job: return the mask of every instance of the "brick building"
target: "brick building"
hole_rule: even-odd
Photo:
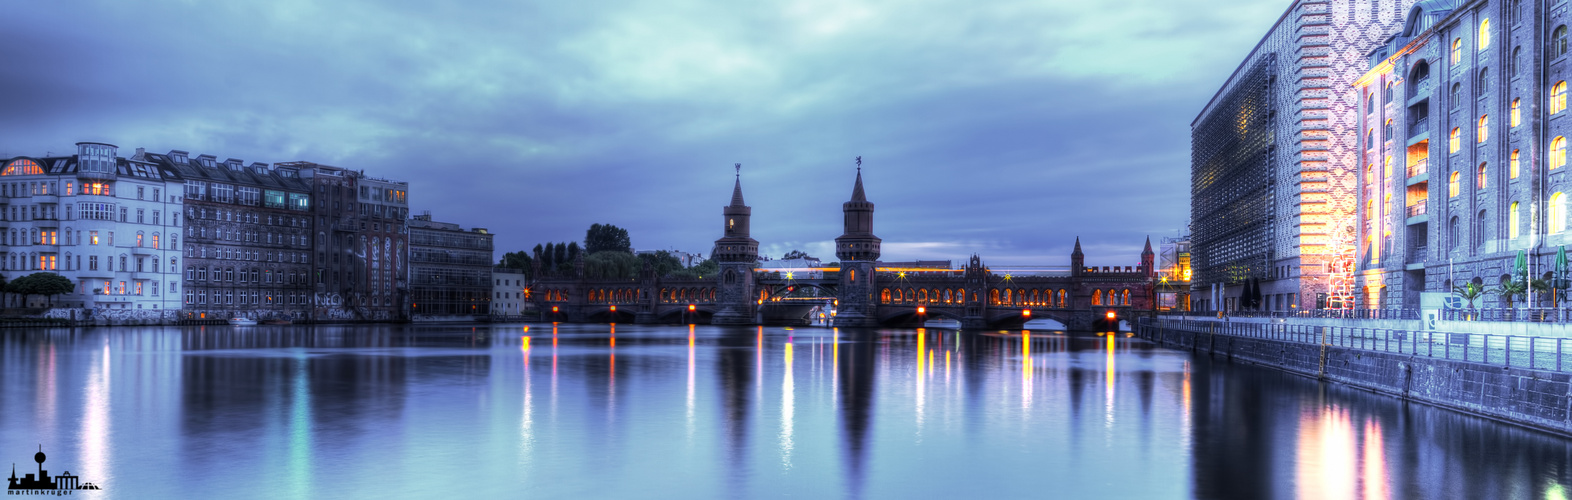
[[[492,236],[486,229],[476,228],[466,231],[456,224],[433,221],[428,213],[416,216],[408,221],[409,239],[409,277],[412,320],[465,319],[490,315],[489,306],[494,289],[492,278],[493,260],[493,247]]]
[[[278,164],[295,168],[312,184],[317,202],[313,210],[316,219],[315,248],[312,253],[314,317],[320,321],[385,321],[406,319],[408,314],[404,307],[408,294],[406,265],[408,253],[405,220],[408,213],[408,184],[365,176],[363,172],[307,162],[291,162]]]

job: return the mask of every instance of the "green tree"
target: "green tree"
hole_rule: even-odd
[[[1515,279],[1511,279],[1503,282],[1491,292],[1498,294],[1505,300],[1507,308],[1514,308],[1515,298],[1526,296],[1527,286],[1523,281]]]
[[[75,287],[71,280],[55,273],[34,273],[26,277],[32,279],[32,293],[46,296],[52,308],[54,296],[69,293],[73,291]]]
[[[1461,285],[1455,286],[1453,292],[1460,297],[1468,301],[1468,307],[1471,309],[1475,308],[1474,301],[1488,292],[1482,285],[1470,282]]]
[[[792,250],[783,256],[781,260],[802,259],[813,259],[813,257],[799,250]]]
[[[605,251],[616,251],[632,253],[631,242],[628,231],[614,225],[608,224],[603,225],[598,223],[593,225],[587,230],[584,242],[584,252],[589,255]]]
[[[699,279],[708,277],[711,278],[719,274],[719,267],[717,262],[712,259],[707,259],[697,265],[675,271],[670,275],[677,278]]]
[[[636,279],[642,266],[642,260],[628,252],[616,251],[603,251],[588,255],[585,259],[585,277],[592,279]]]
[[[684,268],[680,261],[666,250],[660,250],[652,253],[644,253],[637,256],[644,262],[648,262],[651,266],[656,276],[667,276]]]
[[[567,257],[566,262],[570,263],[576,260],[579,256],[580,252],[580,248],[577,242],[569,242],[567,248]]]
[[[505,253],[498,263],[496,267],[521,270],[524,271],[527,280],[531,278],[532,266],[533,259],[529,253],[522,251]]]
[[[568,258],[566,246],[562,243],[555,243],[553,246],[553,258],[552,260],[555,265],[555,268],[560,270],[565,265],[568,263]]]

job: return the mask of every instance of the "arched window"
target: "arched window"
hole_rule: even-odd
[[[1130,302],[1130,293],[1129,289],[1124,289],[1121,293],[1121,304],[1127,306],[1131,305]]]
[[[1460,247],[1460,235],[1458,231],[1459,219],[1457,216],[1452,216],[1449,222],[1448,231],[1449,248],[1454,250]]]
[[[1549,114],[1555,114],[1564,111],[1567,107],[1567,84],[1563,79],[1552,86],[1549,107]]]
[[[1454,39],[1451,44],[1450,63],[1454,65],[1461,63],[1461,37]]]
[[[1488,240],[1486,230],[1487,219],[1485,210],[1480,210],[1475,220],[1473,235],[1473,240],[1476,244],[1476,247],[1482,252],[1486,251],[1485,245]]]
[[[1509,67],[1508,70],[1510,76],[1515,78],[1520,75],[1521,69],[1521,59],[1522,47],[1515,47],[1508,62]]]
[[[1520,151],[1515,149],[1510,155],[1509,172],[1509,176],[1514,179],[1518,177],[1520,168]]]
[[[1487,178],[1487,163],[1481,163],[1478,168],[1476,183],[1476,190],[1482,190],[1488,187]]]
[[[998,305],[999,303],[999,291],[996,289],[994,289],[989,291],[989,301],[991,304]]]
[[[1375,97],[1375,93],[1372,91],[1367,93],[1367,113],[1371,114],[1375,114],[1375,108],[1376,102]]]
[[[1490,21],[1487,17],[1480,22],[1478,37],[1478,50],[1482,51],[1490,46],[1491,39],[1489,28],[1490,28]]]
[[[1058,307],[1067,307],[1067,290],[1063,289],[1060,289],[1057,294],[1058,296]]]
[[[1449,176],[1448,189],[1449,197],[1455,197],[1459,195],[1460,191],[1460,172],[1455,171]]]
[[[1520,98],[1514,98],[1510,105],[1509,126],[1514,128],[1520,125],[1521,121],[1521,102]]]
[[[1098,290],[1094,290],[1092,297],[1092,305],[1096,306],[1098,305],[1102,305],[1102,292],[1099,288]]]
[[[1449,135],[1449,153],[1456,153],[1460,151],[1460,128],[1454,126]]]
[[[1482,96],[1490,89],[1488,68],[1479,70],[1478,74],[1477,85],[1475,91],[1475,96]]]
[[[1550,57],[1555,58],[1566,54],[1568,47],[1568,43],[1567,39],[1568,29],[1564,24],[1555,28],[1552,33],[1550,44]]]
[[[1484,143],[1487,139],[1489,130],[1488,123],[1488,115],[1483,115],[1478,119],[1477,142],[1480,143]]]
[[[1519,203],[1515,201],[1510,204],[1510,206],[1508,226],[1510,239],[1515,239],[1519,237],[1520,214],[1519,216]]]
[[[18,159],[11,162],[0,172],[0,176],[23,175],[42,175],[43,171],[38,163],[29,159]]]
[[[1373,149],[1375,146],[1374,129],[1370,127],[1367,131],[1367,135],[1365,140],[1367,149]]]
[[[735,272],[731,269],[727,269],[724,275],[724,283],[729,284],[734,284],[736,277]]]
[[[1567,160],[1566,151],[1566,139],[1562,136],[1557,136],[1551,142],[1548,161],[1548,169],[1554,169],[1559,168],[1565,165]]]
[[[1411,74],[1411,80],[1415,83],[1420,83],[1427,79],[1430,74],[1427,61],[1421,60],[1416,63]],[[1417,91],[1414,85],[1409,85],[1411,95]]]
[[[1391,82],[1387,82],[1384,88],[1384,92],[1383,97],[1385,103],[1392,103],[1394,96],[1394,84]]]
[[[1383,137],[1388,140],[1392,139],[1394,137],[1393,120],[1391,119],[1387,119],[1384,124],[1384,133]]]
[[[1461,84],[1459,83],[1454,83],[1451,88],[1449,96],[1449,104],[1451,108],[1455,109],[1460,107],[1462,103]]]
[[[1556,192],[1549,197],[1548,214],[1548,234],[1559,234],[1564,231],[1567,225],[1567,217],[1566,196],[1561,192]]]

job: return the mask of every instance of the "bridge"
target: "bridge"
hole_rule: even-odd
[[[843,203],[844,231],[836,240],[837,267],[757,270],[757,242],[750,237],[751,207],[745,205],[738,173],[730,206],[723,207],[723,237],[717,240],[711,256],[720,264],[718,275],[697,280],[658,276],[647,264],[636,279],[585,279],[581,255],[567,275],[542,276],[537,268],[527,294],[546,320],[573,322],[689,323],[749,325],[766,324],[806,325],[816,321],[815,312],[824,313],[833,325],[850,327],[919,326],[931,319],[955,319],[965,328],[1018,328],[1032,319],[1053,319],[1072,329],[1102,329],[1119,320],[1150,312],[1155,304],[1154,255],[1148,238],[1138,266],[1088,268],[1077,237],[1069,267],[1058,272],[995,273],[976,254],[960,269],[898,267],[879,261],[881,240],[872,234],[873,203],[867,201],[859,168],[851,200]]]

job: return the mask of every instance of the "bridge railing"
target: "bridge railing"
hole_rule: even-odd
[[[1380,319],[1413,320],[1420,319],[1420,311],[1416,309],[1382,308],[1380,309],[1318,309],[1283,311],[1225,311],[1222,316],[1245,318],[1314,318],[1337,319]],[[1203,317],[1214,318],[1218,317],[1218,311],[1172,311],[1163,313],[1164,316],[1192,317],[1197,318]]]
[[[1359,350],[1403,354],[1541,370],[1572,371],[1572,351],[1572,338],[1508,335],[1286,324],[1230,323],[1172,318],[1144,318],[1137,321],[1139,334],[1144,338],[1161,340],[1182,345],[1186,342],[1183,335],[1190,335],[1190,345],[1203,341],[1200,336],[1225,336],[1318,346],[1325,345]]]

